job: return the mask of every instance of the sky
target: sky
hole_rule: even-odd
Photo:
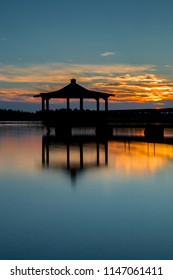
[[[71,79],[75,78],[79,84],[89,89],[114,94],[115,96],[110,98],[109,109],[163,108],[168,107],[173,107],[173,35],[172,31],[173,23],[173,0],[101,0],[23,0],[1,0],[0,5],[0,109],[14,109],[26,111],[35,111],[41,109],[41,100],[33,98],[35,94],[57,90],[69,84]],[[57,109],[65,104],[61,100],[57,105]],[[92,101],[87,105],[92,108]]]

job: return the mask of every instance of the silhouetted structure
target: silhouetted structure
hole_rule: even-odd
[[[108,94],[106,93],[89,90],[77,84],[75,79],[72,79],[70,84],[66,86],[59,90],[51,92],[45,93],[41,93],[38,95],[33,96],[36,97],[40,97],[42,100],[43,124],[47,126],[49,131],[49,127],[55,127],[56,135],[65,135],[70,138],[71,132],[72,127],[96,127],[96,134],[100,136],[100,134],[105,134],[107,123],[108,98],[114,94]],[[66,110],[54,111],[49,110],[49,101],[54,98],[57,99],[66,99],[67,105]],[[91,100],[91,99],[96,100],[96,104],[97,110],[95,111],[84,110],[84,99]],[[71,111],[70,107],[70,99],[80,99],[80,110]],[[105,111],[100,111],[100,99],[105,100]]]
[[[163,139],[164,135],[164,127],[173,127],[173,108],[155,110],[157,109],[139,110],[118,110],[108,111],[108,98],[114,94],[110,94],[89,90],[77,84],[75,79],[72,79],[70,84],[57,91],[39,94],[34,96],[42,98],[42,121],[49,131],[51,127],[55,127],[55,132],[57,137],[66,136],[69,140],[72,136],[72,128],[79,127],[91,127],[95,128],[97,138],[109,138],[113,133],[113,127],[143,127],[144,131],[145,137],[149,139]],[[54,98],[57,99],[66,99],[67,104],[66,109],[53,111],[49,109],[49,101]],[[92,99],[96,100],[96,111],[84,110],[84,99]],[[70,108],[70,99],[80,99],[80,110],[76,110],[72,111]],[[105,100],[105,110],[100,111],[100,99]]]
[[[102,98],[105,102],[105,111],[109,110],[108,109],[108,98],[111,96],[115,96],[112,94],[108,94],[106,93],[89,90],[83,87],[76,83],[76,79],[71,79],[71,83],[68,85],[56,91],[45,93],[41,93],[38,95],[33,96],[36,97],[41,97],[42,101],[42,111],[49,111],[49,100],[53,98],[60,99],[66,99],[67,101],[67,110],[70,110],[70,99],[79,99],[80,101],[80,110],[83,110],[83,103],[84,99],[95,99],[97,103],[97,111],[99,111],[99,102]]]

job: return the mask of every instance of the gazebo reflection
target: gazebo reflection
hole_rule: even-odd
[[[106,167],[108,164],[108,143],[106,140],[101,142],[97,139],[90,137],[75,137],[69,140],[65,140],[63,141],[59,139],[55,136],[46,135],[42,137],[42,167],[45,168],[61,170],[67,172],[68,175],[70,175],[72,181],[75,181],[78,175],[83,173],[88,170],[93,170],[97,168]]]

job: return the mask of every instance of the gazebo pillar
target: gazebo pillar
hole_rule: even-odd
[[[105,111],[108,111],[108,98],[105,98]]]
[[[45,100],[43,96],[42,98],[42,111],[46,110],[45,109],[45,104],[44,100]]]
[[[80,109],[82,112],[83,108],[83,98],[80,98]]]
[[[97,100],[97,111],[99,111],[99,97]]]
[[[68,112],[70,108],[70,100],[71,99],[67,98],[67,108]]]
[[[46,99],[46,110],[49,111],[49,99]]]

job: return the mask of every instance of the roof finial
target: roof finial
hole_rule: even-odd
[[[71,84],[76,84],[76,79],[72,78],[74,79],[71,79]]]

